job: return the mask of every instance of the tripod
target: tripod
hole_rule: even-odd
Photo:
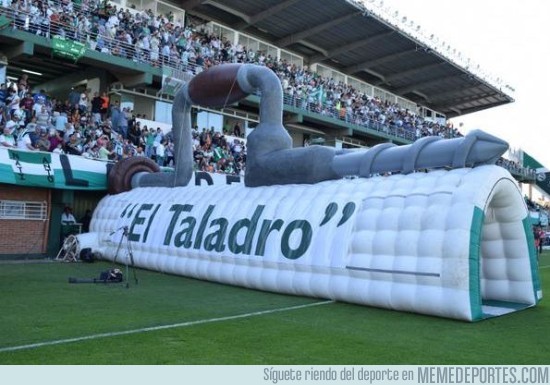
[[[135,267],[133,253],[130,241],[128,235],[128,226],[123,226],[118,229],[112,232],[111,235],[121,230],[122,230],[122,234],[119,241],[113,261],[115,263],[117,263],[117,259],[124,239],[126,239],[127,256],[125,265],[126,269],[126,287],[129,288],[128,276],[129,270],[129,262],[132,266],[133,275],[136,286],[138,283]]]

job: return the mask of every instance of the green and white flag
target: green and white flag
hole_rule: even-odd
[[[545,167],[533,157],[527,153],[523,151],[522,160],[522,166],[528,168],[534,169],[536,172],[536,185],[544,191],[545,193],[550,195],[550,169]]]
[[[45,187],[58,189],[101,190],[107,190],[107,169],[108,163],[79,156],[61,154],[45,152],[25,151],[5,148],[0,150],[0,183],[4,183],[25,186]]]

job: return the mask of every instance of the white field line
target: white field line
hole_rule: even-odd
[[[192,321],[167,325],[163,325],[123,331],[95,334],[86,336],[64,339],[56,340],[24,345],[0,348],[0,353],[37,348],[47,346],[57,345],[96,339],[114,337],[118,336],[142,333],[154,331],[198,325],[239,319],[252,317],[275,313],[295,310],[334,303],[334,301],[330,300],[303,305],[274,309],[237,315],[215,318]]]

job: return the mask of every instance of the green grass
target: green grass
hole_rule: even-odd
[[[133,284],[131,270],[129,289],[122,284],[68,284],[68,277],[91,278],[110,267],[106,262],[90,264],[64,263],[4,263],[0,265],[0,364],[135,364],[148,365],[177,364],[188,365],[197,364],[220,365],[228,364],[285,365],[462,364],[550,364],[550,310],[548,298],[544,298],[537,307],[508,315],[475,323],[471,323],[342,303],[331,303],[234,319],[227,319],[160,330],[90,339],[13,351],[1,351],[2,348],[166,325],[213,319],[316,303],[323,300],[267,293],[137,269],[139,284]],[[550,267],[540,269],[543,290],[550,288]],[[550,251],[541,256],[541,266],[550,266]]]

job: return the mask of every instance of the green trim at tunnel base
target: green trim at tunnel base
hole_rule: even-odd
[[[481,252],[482,230],[485,217],[484,211],[475,206],[470,230],[469,269],[470,304],[472,321],[476,321],[488,318],[494,317],[494,315],[483,313],[482,306],[498,307],[508,309],[515,311],[525,309],[534,306],[541,300],[542,296],[538,271],[537,253],[535,249],[534,240],[532,232],[532,226],[529,216],[525,217],[522,221],[526,240],[528,246],[529,258],[535,302],[530,304],[491,300],[483,300],[481,297],[481,259]]]

